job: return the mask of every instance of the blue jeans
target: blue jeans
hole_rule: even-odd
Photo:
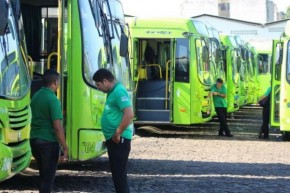
[[[121,141],[117,144],[110,139],[106,141],[111,171],[115,189],[116,193],[130,193],[129,188],[127,176],[127,166],[128,158],[131,148],[131,140],[121,137]]]
[[[42,193],[50,193],[52,189],[53,184],[58,162],[60,149],[59,147],[59,143],[57,142],[52,142],[42,139],[35,138],[30,140],[31,150],[32,148],[32,154],[36,161],[39,169],[40,181],[39,188],[39,192]]]

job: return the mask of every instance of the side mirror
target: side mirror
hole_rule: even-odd
[[[8,5],[6,1],[7,0],[3,0],[1,1],[0,2],[0,36],[4,35],[5,34],[8,22]]]
[[[121,34],[120,41],[120,56],[125,57],[127,56],[128,52],[128,38],[125,33],[122,32]]]

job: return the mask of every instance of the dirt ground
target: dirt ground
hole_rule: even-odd
[[[129,160],[128,167],[128,173],[131,193],[170,192],[222,193],[227,192],[231,193],[236,192],[240,193],[265,192],[273,193],[280,192],[287,192],[290,180],[290,142],[282,142],[280,133],[274,130],[270,130],[271,135],[269,140],[262,140],[257,138],[257,134],[259,129],[260,120],[257,120],[257,124],[232,125],[230,127],[234,136],[233,138],[217,136],[217,125],[208,128],[198,129],[194,129],[187,135],[151,135],[138,132],[132,141],[132,149]],[[54,186],[54,192],[114,192],[108,161],[107,154],[100,158],[87,162],[82,162],[63,164],[59,166]],[[0,192],[5,192],[9,193],[16,192],[37,192],[37,170],[30,168],[20,174],[10,179],[0,183]]]

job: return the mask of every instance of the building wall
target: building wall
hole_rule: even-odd
[[[246,21],[262,23],[266,23],[267,21],[267,16],[266,1],[268,0],[230,0],[230,17],[234,19],[237,19]]]
[[[183,0],[183,2],[181,6],[181,12],[182,16],[187,17],[192,17],[190,16],[205,14],[218,15],[218,1],[216,0]]]

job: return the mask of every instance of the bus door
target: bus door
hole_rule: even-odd
[[[282,133],[283,140],[285,140],[289,141],[290,139],[290,91],[289,93],[290,87],[290,40],[285,38],[284,45],[282,64],[281,77],[281,82],[280,103],[280,130]]]
[[[189,74],[190,74],[189,69],[190,71],[189,64],[189,39],[187,38],[179,38],[181,39],[176,39],[174,52],[173,56],[175,57],[174,63],[170,66],[172,67],[174,66],[173,74],[174,78],[173,83],[173,94],[172,92],[173,102],[172,106],[173,110],[173,122],[176,124],[190,124],[190,102],[191,94]]]
[[[136,120],[133,122],[136,124],[140,123],[161,124],[168,124],[170,121],[170,89],[169,85],[171,84],[171,72],[172,65],[170,57],[170,53],[171,43],[170,39],[164,39],[160,38],[152,39],[144,39],[140,38],[134,40],[133,49],[133,59],[132,63],[134,67],[135,95],[134,93],[135,101],[135,110]]]
[[[277,40],[273,40],[272,51],[272,66],[271,89],[271,97],[270,106],[271,104],[270,113],[270,126],[273,127],[279,127],[280,125],[280,94],[281,74],[281,67],[283,55],[283,44]]]
[[[262,96],[267,88],[268,88],[268,85],[271,80],[270,68],[271,64],[271,55],[268,53],[259,53],[258,56],[258,73],[257,77],[258,87],[257,92],[258,92],[257,96],[258,98]]]

